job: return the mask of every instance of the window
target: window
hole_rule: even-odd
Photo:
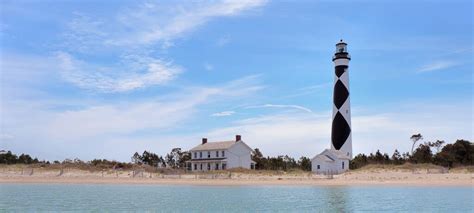
[[[225,151],[222,151],[222,157],[225,157]]]
[[[317,169],[319,170],[320,169],[320,165],[317,165]]]
[[[219,170],[219,164],[217,163],[215,163],[215,170]]]
[[[200,152],[200,158],[202,158],[202,152]]]
[[[216,157],[219,157],[219,151],[216,151]]]
[[[336,53],[346,53],[347,51],[347,45],[341,41],[341,42],[336,45]]]
[[[225,170],[226,168],[226,163],[223,163],[222,166],[222,170]]]
[[[342,162],[342,169],[344,169],[344,162]]]
[[[208,158],[212,157],[211,156],[211,152],[209,150],[208,152]]]
[[[197,164],[194,164],[194,170],[197,170]]]
[[[203,170],[203,166],[204,165],[200,164],[200,170]]]
[[[207,170],[211,170],[211,164],[209,163],[207,163]]]
[[[194,158],[197,158],[197,152],[194,152]]]

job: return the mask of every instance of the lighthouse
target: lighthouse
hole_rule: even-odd
[[[332,121],[330,149],[326,149],[322,152],[311,159],[312,165],[312,172],[319,174],[338,174],[348,170],[349,168],[349,160],[352,159],[352,142],[351,119],[349,83],[349,74],[348,70],[349,66],[350,56],[347,50],[347,44],[341,39],[336,45],[336,50],[332,59],[334,66],[334,83],[333,98]]]
[[[343,151],[347,157],[352,158],[352,145],[351,122],[350,96],[349,83],[349,66],[350,56],[347,50],[347,44],[341,39],[336,45],[336,51],[332,60],[334,64],[335,68],[333,99],[332,127],[331,130],[331,148],[337,150]]]

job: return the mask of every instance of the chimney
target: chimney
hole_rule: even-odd
[[[236,135],[235,139],[236,138],[236,140],[235,140],[236,142],[241,141],[241,135]]]
[[[202,144],[206,144],[207,142],[207,138],[202,138]]]

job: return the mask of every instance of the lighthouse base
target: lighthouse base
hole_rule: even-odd
[[[312,172],[319,174],[330,175],[335,174],[339,174],[349,170],[349,162],[350,158],[343,152],[338,150],[332,149],[326,149],[321,153],[317,155],[311,160],[312,166]]]

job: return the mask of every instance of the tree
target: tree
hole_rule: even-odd
[[[166,167],[169,167],[174,168],[175,166],[175,158],[174,160],[173,155],[169,154],[168,153],[165,157],[166,165]]]
[[[290,157],[287,155],[286,154],[283,158],[283,170],[287,171],[287,170],[295,168],[297,168],[297,163],[294,158]]]
[[[30,164],[34,161],[33,160],[28,154],[21,154],[18,158],[18,159],[17,163],[26,164]]]
[[[166,158],[166,165],[176,169],[177,168],[184,168],[186,167],[185,162],[186,161],[190,159],[190,153],[186,152],[182,152],[181,148],[173,148],[170,153],[166,155],[165,160]]]
[[[419,133],[417,134],[415,134],[410,137],[410,138],[413,142],[413,144],[411,150],[412,156],[413,154],[413,153],[415,145],[418,141],[423,139],[423,136]]]
[[[251,159],[256,163],[255,168],[255,169],[259,170],[264,169],[266,169],[265,160],[266,160],[261,152],[258,148],[256,148],[252,151],[251,155]]]
[[[452,167],[456,165],[473,165],[474,155],[474,144],[468,141],[464,140],[458,140],[453,144],[448,144],[442,148],[441,152],[436,154],[434,160],[435,163],[443,166]]]
[[[378,150],[377,151],[375,154],[375,155],[374,159],[376,163],[380,163],[380,164],[384,162],[384,157],[382,153]]]
[[[446,141],[440,140],[435,141],[437,142],[428,142],[428,144],[430,147],[434,147],[436,148],[436,152],[437,154],[440,150],[440,149],[445,142]]]
[[[357,169],[362,167],[368,164],[369,163],[368,158],[365,154],[359,154],[356,156],[351,160],[349,165],[350,169]]]
[[[392,163],[396,165],[398,165],[403,164],[403,160],[404,161],[402,157],[397,149],[396,148],[392,156]]]
[[[391,161],[389,155],[386,153],[384,153],[383,156],[383,162],[381,163],[386,164],[391,164]]]
[[[137,153],[139,152],[135,152],[131,159],[131,161],[135,164],[141,164],[142,162],[140,154]]]
[[[431,163],[432,161],[432,153],[429,145],[427,144],[420,144],[418,148],[416,149],[411,157],[411,160],[416,163]]]
[[[406,161],[410,159],[410,153],[408,152],[406,152],[402,154],[402,157],[403,161]]]
[[[144,164],[154,167],[157,167],[159,165],[160,161],[160,157],[156,154],[152,152],[146,151],[145,150],[140,158],[141,160]]]
[[[18,157],[10,151],[5,152],[7,153],[1,154],[0,155],[0,164],[13,164],[17,163],[18,159]]]
[[[159,162],[161,162],[161,166],[162,168],[166,168],[166,163],[165,159],[161,156],[160,157]]]
[[[186,151],[181,151],[181,148],[177,148],[179,149],[179,153],[178,151],[177,154],[178,159],[177,164],[178,168],[186,168],[186,161],[189,161],[191,158],[191,153]]]
[[[302,156],[299,160],[298,162],[300,169],[301,169],[305,171],[311,171],[311,160],[307,157]]]

